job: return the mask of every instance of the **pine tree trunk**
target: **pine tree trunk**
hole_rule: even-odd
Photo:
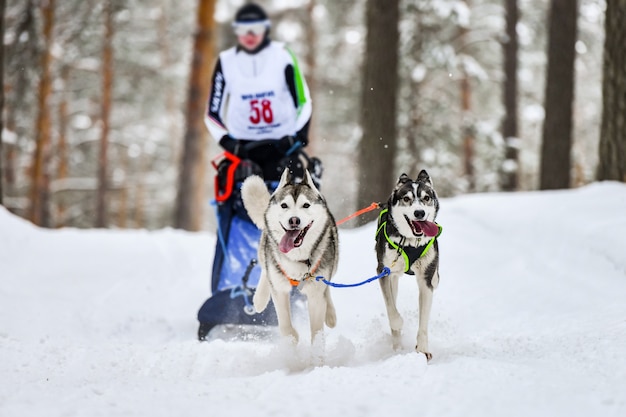
[[[120,156],[119,168],[125,173],[125,182],[121,187],[117,209],[117,228],[126,229],[128,224],[128,197],[130,185],[131,171],[128,152],[123,152]]]
[[[359,208],[364,207],[373,202],[382,202],[386,200],[398,176],[394,169],[397,144],[396,110],[397,104],[399,34],[398,26],[399,20],[399,0],[367,0],[366,9],[366,22],[367,32],[362,83],[361,124],[363,131],[358,158],[359,180],[357,201]],[[360,217],[359,223],[362,224],[373,219],[374,214]]]
[[[504,59],[504,72],[505,78],[504,82],[503,95],[505,114],[502,126],[502,134],[505,141],[505,160],[502,169],[502,189],[505,191],[517,191],[519,184],[519,160],[518,156],[519,144],[518,129],[517,106],[518,86],[517,79],[518,57],[518,42],[517,35],[518,11],[517,0],[505,0],[506,14],[506,40],[503,45]]]
[[[68,164],[67,123],[69,118],[68,113],[68,106],[67,97],[65,94],[61,99],[58,116],[59,120],[57,152],[58,165],[57,166],[57,180],[62,181],[68,177]],[[58,218],[56,222],[56,227],[65,227],[66,205],[62,195],[58,198],[57,209]],[[63,85],[63,92],[68,91],[67,86],[69,78],[69,66],[64,66],[61,71],[61,81]]]
[[[607,0],[605,27],[604,64],[603,73],[603,108],[599,149],[599,163],[597,175],[598,180],[612,180],[626,182],[626,24],[626,0]]]
[[[114,33],[113,22],[113,0],[107,0],[105,7],[105,31],[102,61],[102,71],[103,83],[102,90],[101,125],[101,134],[98,164],[98,183],[96,203],[96,227],[105,228],[108,224],[107,195],[108,185],[108,148],[110,124],[110,117],[112,98],[113,74],[113,37]]]
[[[181,147],[179,134],[181,130],[178,116],[179,108],[179,104],[177,101],[175,91],[177,87],[174,85],[167,85],[166,98],[165,96],[168,121],[168,132],[171,145],[171,159],[174,166],[180,159],[180,153]],[[169,15],[170,11],[167,4],[171,2],[167,0],[160,0],[162,11],[157,23],[157,28],[159,35],[159,40],[161,56],[161,61],[164,69],[171,70],[173,63],[174,65],[171,52],[172,48],[168,40],[168,29],[170,24]]]
[[[43,17],[43,34],[45,45],[41,61],[41,76],[38,94],[38,115],[36,123],[36,141],[31,170],[30,212],[29,217],[34,224],[43,225],[46,211],[44,205],[47,199],[46,180],[47,160],[46,156],[50,145],[50,117],[49,100],[51,96],[51,65],[52,57],[51,52],[54,22],[54,16],[55,0],[43,0],[40,5]]]
[[[548,60],[545,100],[545,116],[542,141],[540,171],[540,190],[570,188],[572,136],[574,87],[574,74],[575,48],[577,25],[577,6],[578,0],[552,0],[549,21]]]
[[[13,143],[11,146],[4,148],[5,157],[4,160],[4,167],[3,171],[4,175],[4,184],[5,194],[10,193],[15,189],[16,175],[16,164],[17,154],[16,147]],[[6,110],[7,115],[6,126],[7,130],[14,132],[16,131],[15,111],[8,108]]]
[[[462,127],[463,159],[464,175],[467,182],[467,191],[475,191],[476,185],[474,166],[475,140],[474,135],[474,124],[471,112],[471,96],[472,92],[470,78],[465,68],[463,68],[461,79],[460,88],[462,123]],[[468,31],[466,27],[460,27],[460,43],[465,46]],[[468,0],[464,0],[468,8],[470,7]]]
[[[138,166],[136,178],[137,178],[135,186],[134,203],[134,210],[133,221],[136,228],[145,228],[145,219],[144,210],[146,206],[145,197],[145,174],[147,171],[148,159],[147,161],[148,155],[143,151],[136,159],[136,163]]]
[[[213,48],[215,28],[214,16],[215,6],[215,0],[200,0],[197,13],[197,25],[194,42],[192,64],[188,93],[186,117],[186,128],[176,204],[174,223],[175,227],[193,231],[201,230],[204,194],[203,190],[205,171],[206,140],[208,135],[203,121],[206,101],[208,94],[213,61]]]

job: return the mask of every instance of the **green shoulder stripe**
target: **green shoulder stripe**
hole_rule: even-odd
[[[295,83],[298,101],[298,113],[306,102],[306,97],[304,91],[304,83],[302,74],[299,67],[298,61],[294,53],[285,45],[285,48],[291,56],[294,68]]]

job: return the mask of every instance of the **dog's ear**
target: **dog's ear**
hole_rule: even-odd
[[[287,168],[286,167],[281,176],[281,178],[277,188],[278,189],[282,188],[291,183],[292,179],[292,176],[289,169]]]
[[[405,173],[403,173],[398,179],[398,181],[396,185],[396,190],[406,183],[412,181],[410,177]]]
[[[304,171],[304,177],[301,183],[301,184],[309,186],[310,188],[318,194],[321,194],[315,185],[309,172],[306,168]]]
[[[405,173],[403,173],[398,179],[398,181],[396,185],[389,198],[388,203],[389,207],[393,206],[397,201],[398,197],[397,193],[406,183],[410,183],[413,182],[411,178]]]
[[[426,184],[430,186],[431,187],[433,187],[433,185],[432,181],[429,176],[426,170],[421,170],[421,171],[418,175],[416,182],[421,182]]]

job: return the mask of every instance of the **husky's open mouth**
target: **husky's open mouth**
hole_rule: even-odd
[[[439,232],[439,228],[437,224],[429,221],[425,221],[411,220],[405,214],[405,218],[411,229],[413,234],[418,237],[424,235],[428,237],[435,237]]]
[[[294,229],[288,230],[283,227],[285,233],[279,244],[279,250],[283,253],[287,253],[293,249],[301,246],[303,242],[305,236],[312,225],[313,221],[307,225],[307,226],[301,229]]]

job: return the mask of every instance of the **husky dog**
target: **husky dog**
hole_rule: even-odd
[[[441,230],[435,221],[440,206],[431,179],[426,171],[422,169],[415,182],[405,174],[401,175],[385,207],[380,213],[376,237],[377,269],[379,275],[385,266],[390,268],[390,275],[382,278],[380,282],[391,330],[394,349],[399,349],[401,342],[401,332],[403,320],[397,309],[396,302],[398,290],[398,281],[402,274],[416,275],[419,292],[419,326],[415,350],[425,354],[429,361],[432,357],[428,345],[428,324],[434,290],[439,282],[438,260],[439,256],[437,238]]]
[[[284,336],[291,337],[296,344],[299,336],[292,324],[290,297],[293,287],[298,287],[307,297],[312,344],[318,336],[323,338],[323,329],[324,321],[331,329],[336,323],[336,313],[328,286],[314,277],[320,275],[329,281],[335,272],[338,262],[338,234],[334,218],[328,209],[325,200],[314,184],[308,170],[300,183],[295,183],[288,169],[285,169],[276,190],[270,195],[264,182],[259,176],[251,176],[245,180],[242,186],[242,197],[244,205],[251,219],[262,231],[258,252],[259,260],[262,270],[260,280],[253,299],[255,310],[260,313],[265,309],[271,296],[276,310],[280,332]]]

